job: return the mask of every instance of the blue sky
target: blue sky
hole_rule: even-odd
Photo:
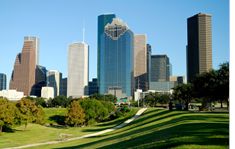
[[[67,53],[68,45],[73,42],[82,40],[82,32],[83,22],[85,22],[85,41],[90,45],[89,58],[89,79],[93,78],[97,76],[97,16],[106,13],[114,13],[125,22],[126,22],[132,31],[137,34],[147,34],[148,43],[152,45],[152,54],[167,54],[173,67],[173,75],[186,75],[186,60],[187,26],[187,18],[200,12],[212,14],[212,36],[213,68],[217,69],[219,64],[229,60],[229,0],[120,0],[116,1],[112,0],[19,0],[0,0],[0,73],[6,73],[9,81],[17,53],[21,52],[23,45],[23,37],[29,35],[33,35],[40,38],[40,65],[46,66],[47,69],[56,69],[63,73],[63,76],[67,76]]]

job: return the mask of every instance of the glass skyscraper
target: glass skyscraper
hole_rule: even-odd
[[[104,94],[108,93],[113,94],[119,98],[132,96],[133,90],[133,62],[134,62],[133,58],[134,46],[133,47],[134,41],[134,37],[133,33],[123,21],[117,18],[113,18],[112,23],[108,23],[105,27],[104,32],[100,36],[100,46],[98,50],[98,59],[100,62],[98,63],[99,81],[99,93]]]
[[[5,90],[6,88],[6,74],[0,73],[0,90]]]
[[[98,85],[99,87],[100,71],[100,64],[101,58],[100,60],[101,46],[101,38],[103,37],[101,37],[104,32],[105,28],[105,27],[107,24],[112,22],[113,18],[117,17],[114,15],[116,14],[102,14],[104,15],[99,15],[98,18],[98,41],[97,45],[98,49],[96,50],[98,50],[97,57],[98,65],[97,69],[98,81]]]
[[[169,59],[167,55],[152,55],[151,58],[151,82],[158,82],[169,81],[170,73],[170,64]]]

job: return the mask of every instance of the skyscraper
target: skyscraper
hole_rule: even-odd
[[[99,15],[98,18],[98,38],[97,42],[98,40],[97,47],[98,47],[97,52],[98,50],[97,55],[97,65],[98,63],[97,72],[98,80],[98,84],[99,86],[100,71],[101,67],[100,69],[101,55],[100,57],[101,51],[101,43],[102,35],[104,34],[105,28],[105,27],[107,24],[112,22],[113,18],[116,18],[115,14],[102,14],[104,15]]]
[[[67,88],[67,97],[79,98],[85,95],[87,84],[88,86],[89,71],[88,73],[89,67],[89,49],[88,44],[87,44],[83,42],[77,42],[69,45],[68,54],[68,69]]]
[[[62,75],[59,71],[55,70],[48,70],[47,73],[47,86],[55,88],[54,89],[54,97],[55,97],[60,95],[60,84],[62,77]]]
[[[6,90],[6,83],[7,79],[6,74],[2,73],[0,73],[0,92],[2,90]]]
[[[135,85],[135,89],[142,89],[144,91],[148,90],[147,85],[148,80],[147,71],[147,59],[148,61],[147,54],[146,35],[140,34],[136,35],[134,35],[134,73]]]
[[[192,81],[193,78],[198,74],[209,71],[212,67],[212,46],[211,19],[211,15],[200,13],[199,13],[187,19],[187,36],[188,42],[186,50],[187,56],[187,78],[188,82]]]
[[[36,55],[35,57],[36,65],[39,65],[39,53],[40,49],[39,51],[40,46],[39,48],[40,43],[39,38],[32,36],[26,36],[25,35],[24,40],[27,41],[29,40],[34,42],[35,44],[35,49],[36,53],[35,51]]]
[[[99,54],[98,56],[100,61],[98,65],[99,75],[99,93],[102,94],[108,93],[112,93],[119,98],[132,96],[133,92],[133,65],[134,59],[133,61],[134,40],[133,33],[123,21],[117,18],[113,18],[112,23],[108,23],[105,27],[105,31],[101,36],[101,42]]]
[[[151,82],[160,82],[169,81],[170,73],[170,64],[169,59],[167,55],[152,55],[151,58]]]
[[[31,92],[32,87],[35,83],[35,79],[36,59],[37,55],[36,52],[38,44],[36,39],[38,38],[36,37],[25,37],[24,39],[24,43],[22,51],[22,53],[19,53],[16,57],[15,63],[14,66],[14,70],[13,70],[10,82],[10,89],[17,89],[15,90],[20,91],[24,92],[24,95],[29,96]]]

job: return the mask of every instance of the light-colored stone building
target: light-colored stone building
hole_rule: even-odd
[[[67,97],[79,98],[85,95],[89,79],[89,55],[89,45],[84,42],[77,42],[69,45],[68,52],[68,69],[67,88]]]

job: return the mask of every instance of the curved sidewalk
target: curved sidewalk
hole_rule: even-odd
[[[33,147],[44,145],[56,144],[60,143],[65,142],[86,138],[97,136],[103,134],[114,131],[114,130],[119,129],[125,126],[130,123],[136,119],[142,114],[143,114],[144,111],[148,109],[147,108],[143,108],[141,109],[131,118],[127,120],[123,123],[113,128],[109,129],[108,129],[94,133],[85,135],[78,137],[70,138],[65,140],[57,141],[52,141],[41,143],[30,144],[16,147],[4,148],[7,149],[19,149]]]

